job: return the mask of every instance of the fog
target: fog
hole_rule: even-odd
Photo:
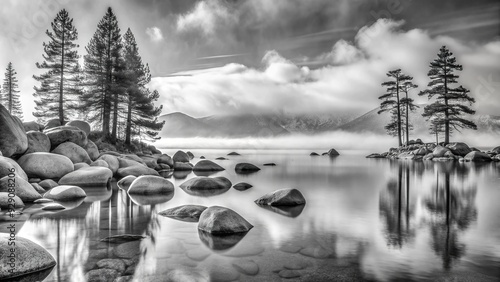
[[[299,149],[315,151],[321,153],[332,148],[338,150],[370,152],[382,152],[386,151],[391,147],[397,147],[397,139],[387,135],[352,133],[341,131],[335,131],[322,134],[312,135],[296,134],[278,137],[258,138],[253,137],[241,138],[206,138],[202,137],[188,138],[164,138],[154,143],[157,148],[164,149],[247,149],[251,150],[266,149],[274,150],[287,149]],[[451,137],[451,141],[458,140],[465,142],[471,146],[487,150],[500,145],[500,134],[488,134],[477,132],[468,132],[463,134],[457,133]],[[430,135],[421,137],[424,142],[434,142],[434,137]]]

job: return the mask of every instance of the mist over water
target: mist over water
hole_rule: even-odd
[[[285,136],[273,137],[261,137],[229,138],[208,138],[204,137],[186,138],[163,138],[153,144],[160,149],[181,149],[185,148],[198,149],[272,149],[276,150],[283,149],[326,150],[333,148],[340,150],[348,150],[382,152],[392,147],[397,147],[397,139],[387,135],[382,135],[370,133],[353,133],[342,131],[335,131],[326,133],[310,135],[302,134],[294,134]],[[500,134],[491,134],[469,131],[467,132],[454,134],[451,138],[451,142],[457,141],[464,142],[471,146],[486,150],[500,145]],[[420,138],[425,142],[435,142],[435,137],[428,135],[427,136],[415,137],[410,136],[410,139]],[[444,141],[441,137],[439,141]]]

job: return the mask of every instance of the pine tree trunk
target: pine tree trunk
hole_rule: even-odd
[[[62,24],[62,32],[61,53],[61,68],[60,83],[59,104],[58,108],[59,118],[60,124],[63,125],[65,124],[64,118],[63,107],[63,91],[64,69],[65,55],[64,51],[65,43],[65,35],[64,31],[65,23],[65,19]]]
[[[396,80],[397,102],[397,109],[398,127],[398,139],[399,147],[403,146],[402,145],[402,141],[401,122],[401,110],[400,106],[399,89],[399,77],[396,77],[397,82]]]
[[[408,91],[406,91],[406,123],[406,141],[407,145],[409,141],[409,104],[408,95]]]
[[[445,92],[444,99],[446,107],[445,112],[445,136],[444,145],[450,144],[449,143],[449,135],[450,131],[449,122],[449,115],[448,106],[449,108],[448,101],[448,97],[447,95],[448,91],[447,82],[448,84],[447,78],[446,65],[445,63],[445,67],[444,76],[445,74],[444,81],[444,90]]]
[[[113,117],[112,134],[111,138],[113,142],[114,143],[115,143],[117,139],[117,134],[118,116],[118,95],[117,91],[114,95],[114,99],[113,104],[114,102],[113,109]]]
[[[132,144],[131,143],[131,128],[132,106],[132,101],[129,97],[128,109],[127,113],[126,130],[125,144],[128,145]]]
[[[13,98],[12,95],[13,95],[12,90],[12,70],[9,70],[9,73],[8,78],[9,80],[8,99],[9,97],[8,110],[11,115],[12,113]]]

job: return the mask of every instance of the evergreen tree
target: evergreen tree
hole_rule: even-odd
[[[409,77],[409,79],[403,82],[402,88],[403,92],[406,96],[401,99],[401,104],[403,108],[402,113],[402,114],[405,118],[404,125],[404,131],[406,135],[406,143],[410,142],[409,141],[409,133],[413,128],[412,124],[410,123],[409,118],[410,112],[414,112],[419,107],[415,104],[413,99],[409,97],[409,92],[413,89],[418,87],[417,85],[412,82],[413,78],[414,77]]]
[[[391,123],[396,122],[395,126],[390,124],[388,126],[392,127],[396,126],[399,147],[403,146],[402,145],[402,109],[401,96],[400,96],[403,92],[404,86],[413,78],[409,76],[402,73],[401,69],[397,69],[388,72],[387,75],[391,80],[381,84],[387,88],[387,93],[379,97],[379,99],[383,100],[380,106],[379,114],[383,112],[390,111],[395,117],[395,121],[391,121]]]
[[[86,91],[81,97],[81,109],[86,112],[90,122],[102,124],[102,131],[105,136],[111,137],[112,141],[116,141],[118,121],[119,106],[120,100],[124,90],[123,85],[123,78],[124,62],[121,56],[122,45],[120,31],[116,17],[110,7],[107,12],[98,24],[97,29],[86,48],[87,53],[84,57],[84,70],[86,78],[85,85],[88,86]],[[112,127],[113,132],[111,133],[110,127]]]
[[[37,68],[47,70],[47,72],[38,76],[34,75],[33,78],[41,83],[40,87],[34,87],[35,92],[34,94],[36,106],[33,115],[42,121],[51,118],[58,118],[63,125],[66,122],[70,115],[69,111],[76,109],[75,96],[81,94],[80,85],[80,80],[77,49],[78,45],[73,42],[79,37],[76,29],[73,25],[73,19],[69,17],[68,12],[63,8],[57,15],[53,22],[51,23],[52,31],[47,30],[46,33],[50,40],[48,43],[43,43],[45,55],[43,53],[44,62],[36,64]]]
[[[439,122],[439,120],[440,119],[433,118],[429,119],[430,122],[429,133],[435,136],[436,140],[436,145],[440,144],[439,143],[439,136],[444,132],[444,128],[442,123]]]
[[[477,126],[474,122],[463,117],[464,114],[475,114],[475,111],[468,106],[472,105],[476,100],[468,95],[470,91],[461,86],[455,88],[451,85],[458,83],[459,76],[454,73],[463,69],[462,65],[457,64],[456,59],[446,46],[442,46],[437,58],[430,63],[430,71],[427,73],[431,80],[428,85],[429,89],[419,93],[419,95],[428,95],[429,99],[435,98],[435,102],[425,107],[423,116],[429,118],[434,117],[433,122],[438,126],[444,126],[444,143],[448,145],[450,138],[450,133],[454,130],[458,130],[462,128],[472,129],[476,130]]]
[[[125,80],[127,82],[126,89],[127,97],[126,95],[127,112],[125,130],[125,143],[130,144],[133,135],[145,136],[154,140],[165,122],[160,123],[157,118],[161,111],[163,106],[155,107],[154,102],[158,100],[159,94],[156,90],[152,92],[145,86],[150,82],[151,77],[149,67],[144,65],[138,51],[137,43],[133,34],[129,28],[124,36],[124,58],[126,63]]]
[[[8,110],[10,114],[16,116],[22,120],[23,118],[23,114],[19,97],[20,99],[18,88],[18,81],[16,77],[17,72],[14,69],[11,62],[9,62],[5,73],[5,77],[3,83],[3,90],[0,97],[0,101],[3,106]]]

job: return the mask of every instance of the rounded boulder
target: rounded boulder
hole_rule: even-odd
[[[238,163],[235,167],[236,174],[237,173],[243,174],[246,173],[250,173],[255,172],[260,170],[260,168],[252,164],[248,163]]]
[[[144,175],[150,175],[159,176],[159,173],[155,170],[142,165],[138,165],[136,166],[132,166],[118,169],[116,174],[120,177],[123,177],[131,175],[138,177]]]
[[[23,154],[28,148],[28,140],[22,122],[18,119],[10,115],[6,108],[0,104],[0,150],[3,156],[7,157],[16,156]]]
[[[61,144],[65,142],[71,142],[83,148],[88,142],[86,133],[79,128],[72,126],[60,126],[48,129],[46,129],[44,132],[49,138],[51,142],[51,148],[55,148]]]
[[[73,120],[66,123],[66,126],[71,126],[76,127],[82,130],[88,136],[91,130],[91,127],[89,123],[85,121],[81,120]]]
[[[296,189],[281,189],[274,192],[266,194],[255,201],[256,204],[260,205],[283,206],[291,206],[304,204],[306,203],[305,199],[300,191]]]
[[[62,155],[57,154],[40,152],[23,155],[18,161],[19,165],[26,173],[30,178],[51,179],[58,179],[74,170],[73,162],[67,157]]]
[[[56,187],[55,187],[48,191],[44,194],[44,198],[50,199],[58,201],[72,201],[78,199],[83,198],[87,196],[84,190],[81,188],[77,186],[69,185],[61,185]]]
[[[183,151],[178,151],[174,154],[173,158],[173,162],[189,162],[190,160],[190,158],[188,154]]]
[[[14,194],[18,196],[19,198],[25,202],[32,202],[42,197],[40,195],[30,183],[23,179],[18,176],[13,177],[5,176],[0,179],[0,192],[6,192],[10,193],[14,190]]]
[[[86,144],[83,148],[88,154],[91,160],[94,161],[98,159],[100,154],[99,155],[99,150],[97,146],[93,141],[89,140],[88,139],[87,146]]]
[[[227,178],[223,177],[217,177],[213,178],[207,177],[195,177],[187,181],[180,185],[181,188],[189,190],[215,190],[222,189],[220,190],[228,189],[233,185]]]
[[[209,160],[201,160],[193,167],[193,171],[221,171],[225,170],[224,168],[217,164]]]
[[[93,167],[86,167],[76,170],[65,175],[57,182],[61,185],[75,185],[84,187],[87,186],[100,186],[107,185],[110,181],[113,176],[112,172],[109,168],[92,166]]]
[[[70,142],[64,142],[56,147],[52,152],[52,153],[62,155],[68,157],[74,164],[77,163],[81,163],[81,162],[89,164],[92,162],[87,152],[81,147],[74,143]]]
[[[37,152],[49,152],[51,147],[50,139],[43,133],[39,131],[30,131],[26,133],[28,140],[28,148],[26,152],[24,153],[27,154]]]
[[[140,176],[135,179],[130,185],[128,192],[130,194],[151,195],[160,194],[166,194],[170,193],[174,191],[174,186],[171,182],[164,178],[159,176],[147,175],[143,175],[145,176]]]
[[[200,216],[198,225],[198,229],[211,234],[230,234],[247,232],[254,227],[240,215],[234,211],[230,209],[218,206],[211,206],[203,211]]]

